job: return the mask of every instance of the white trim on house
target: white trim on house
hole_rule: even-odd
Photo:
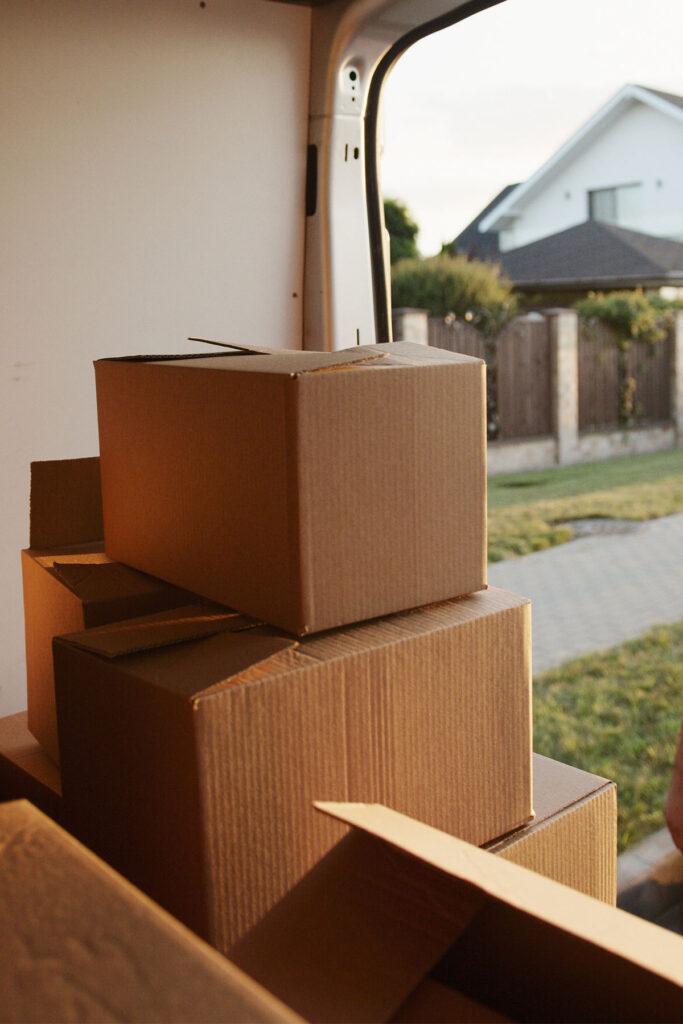
[[[640,102],[683,123],[683,109],[644,87],[633,84],[626,84],[573,135],[528,179],[511,192],[482,219],[478,227],[480,232],[500,231],[508,227],[521,212],[518,205],[536,193],[550,176],[559,169],[615,120],[631,103]]]

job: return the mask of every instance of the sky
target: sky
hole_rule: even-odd
[[[423,256],[439,251],[442,242],[450,241],[504,185],[527,179],[554,151],[627,81],[683,95],[683,0],[506,0],[502,4],[433,35],[414,45],[395,65],[384,87],[382,183],[384,194],[404,201],[420,227],[418,244]]]

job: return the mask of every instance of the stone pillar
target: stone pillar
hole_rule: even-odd
[[[672,357],[671,404],[672,421],[674,430],[675,443],[677,447],[683,447],[683,311],[677,311],[675,315],[673,332]]]
[[[551,380],[553,415],[553,429],[557,444],[557,461],[559,465],[570,464],[577,461],[579,456],[578,419],[578,316],[575,311],[563,309],[552,309],[544,311],[548,324],[551,349]]]
[[[393,309],[392,314],[392,332],[394,341],[403,341],[426,345],[428,344],[428,310],[402,307]]]

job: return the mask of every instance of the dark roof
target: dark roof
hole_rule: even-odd
[[[662,91],[648,87],[649,86],[639,85],[638,87],[653,94],[654,95],[682,109],[683,109],[683,96]]]
[[[586,222],[523,246],[501,253],[499,258],[504,271],[517,287],[563,288],[632,286],[638,284],[653,286],[668,283],[683,285],[683,244],[669,239],[654,236],[595,221]]]
[[[480,222],[492,208],[505,198],[519,183],[506,185],[477,215],[460,233],[449,245],[450,251],[463,253],[471,258],[488,259],[498,259],[500,253],[497,232],[479,232],[478,227]]]

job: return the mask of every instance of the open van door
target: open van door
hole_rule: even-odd
[[[379,183],[378,128],[381,87],[387,72],[402,53],[417,40],[502,1],[499,0],[336,0],[313,3],[306,212],[304,331],[303,348],[331,349],[392,340],[384,238],[384,223]]]

